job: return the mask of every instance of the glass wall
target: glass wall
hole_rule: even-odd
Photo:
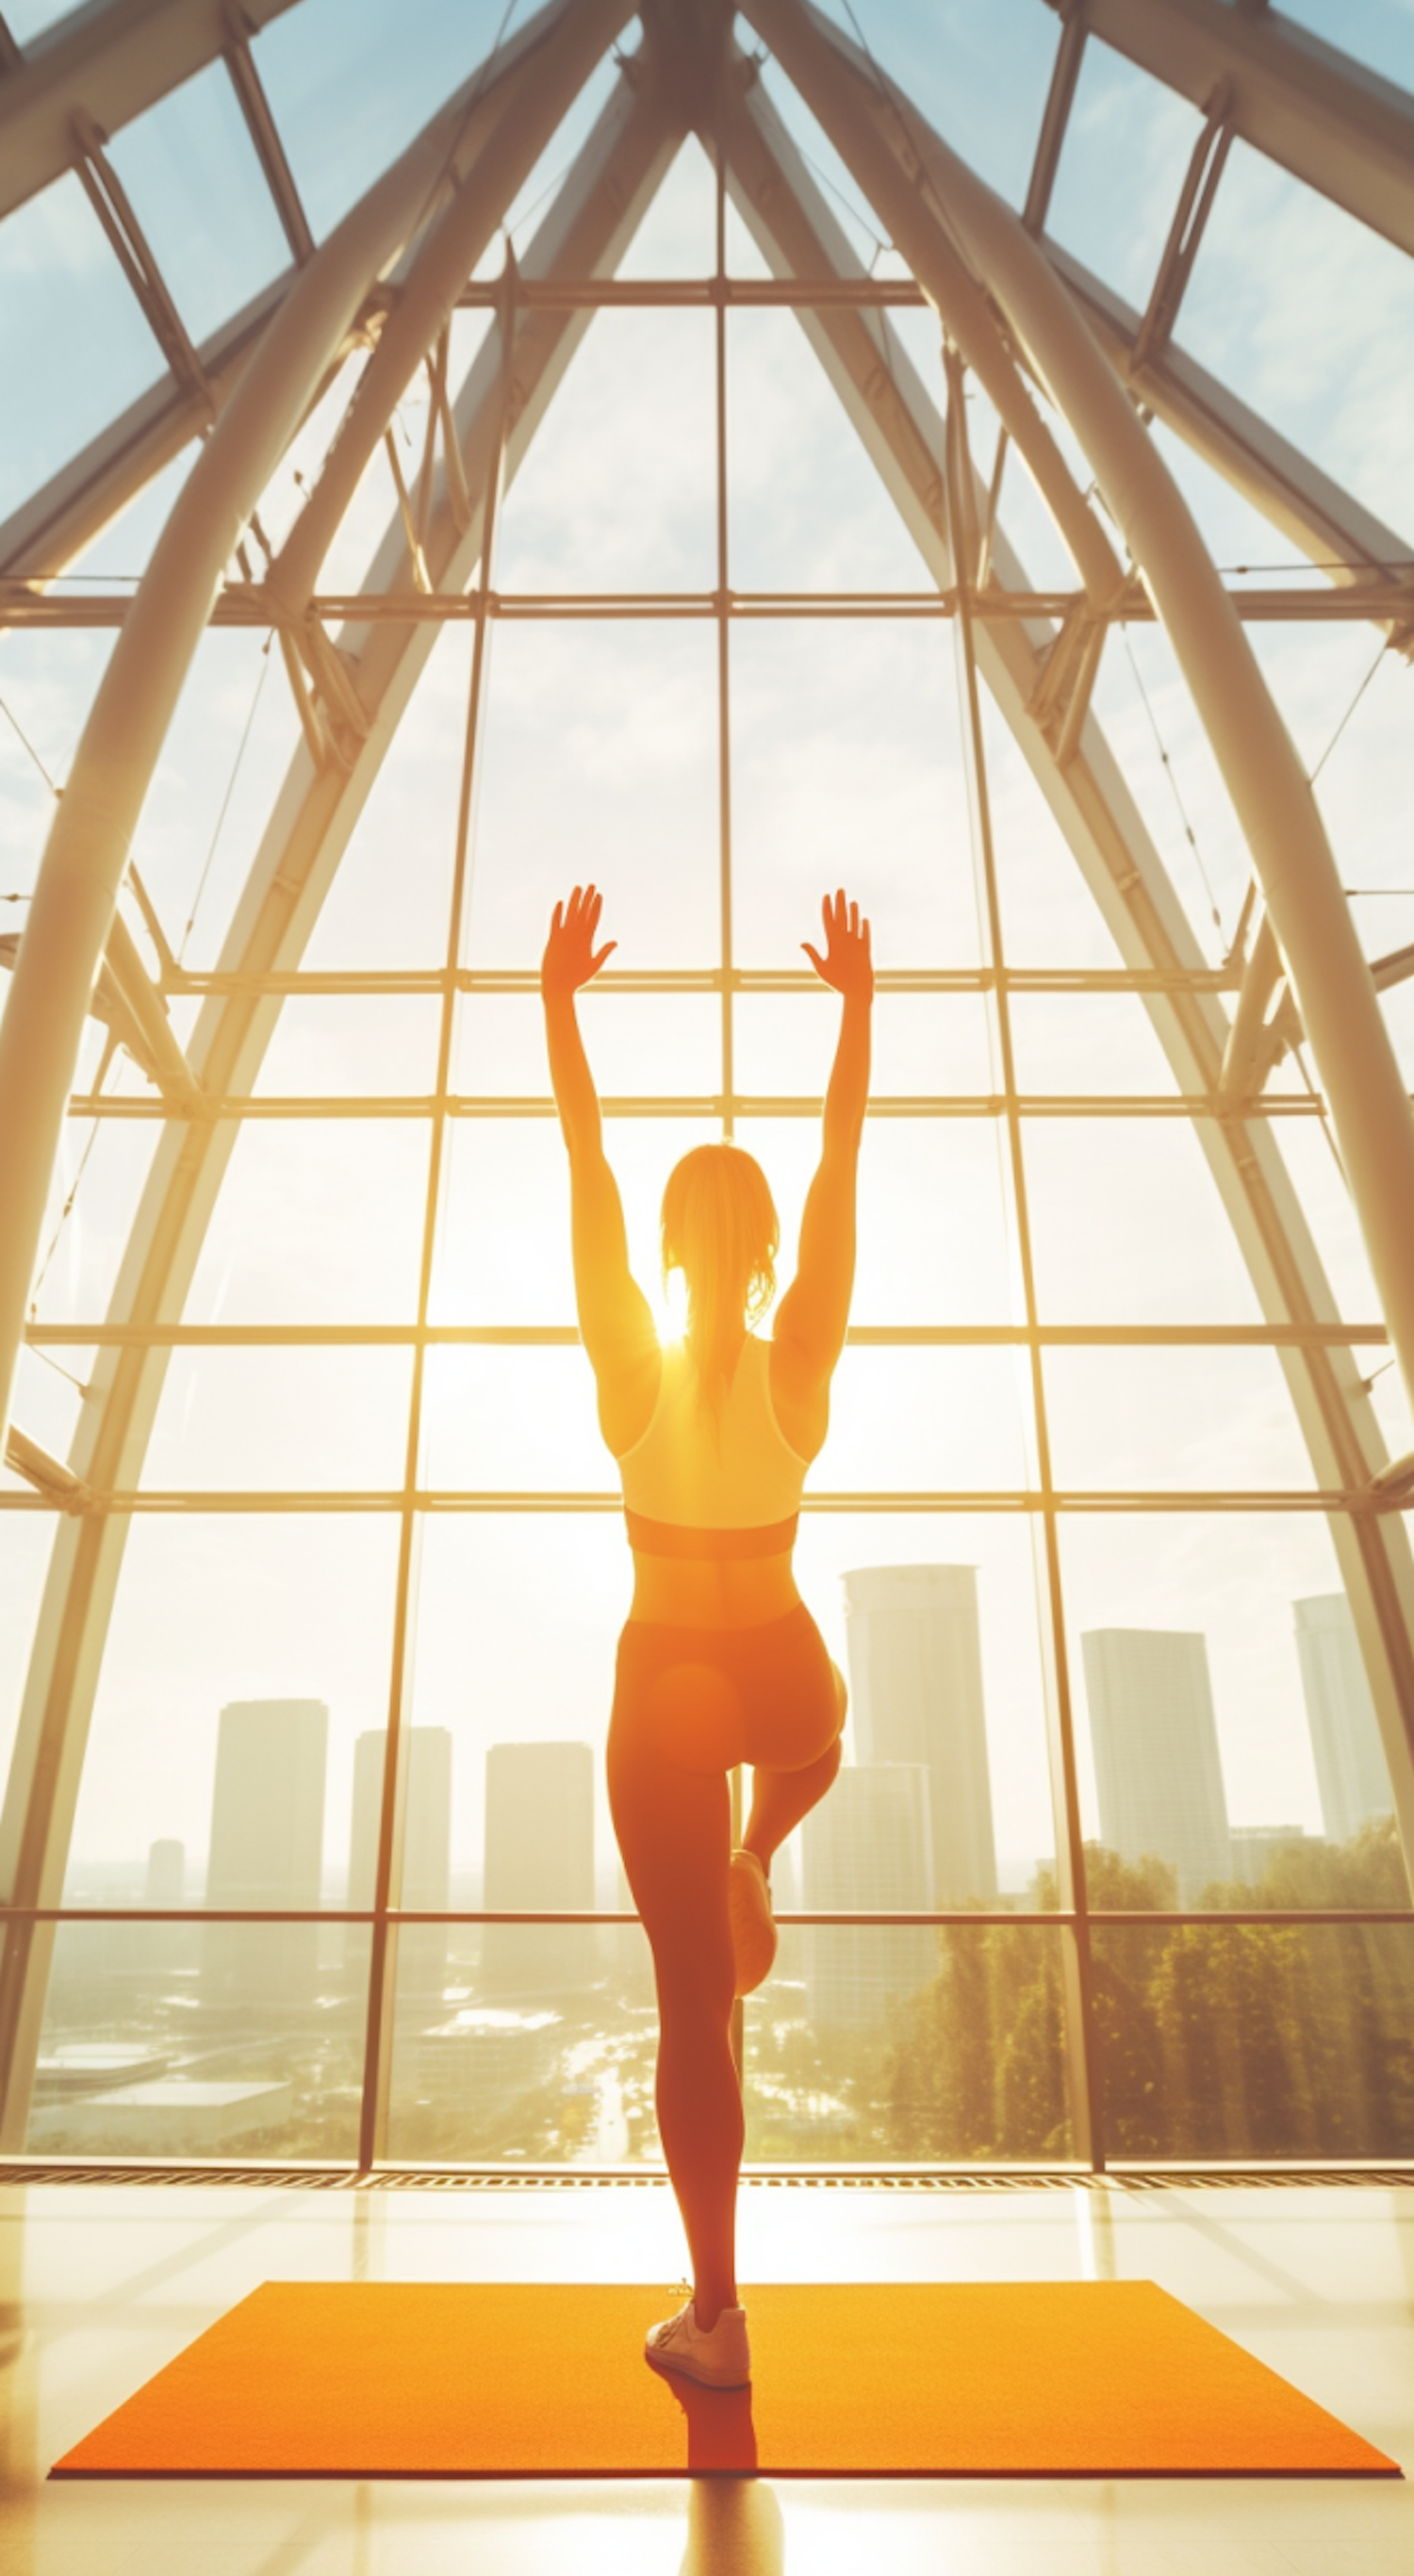
[[[210,1129],[208,1212],[182,1174],[188,1147],[142,1074],[93,1037],[58,1179],[16,1418],[83,1480],[85,1520],[0,1469],[0,1754],[11,1756],[7,1849],[19,1848],[56,1714],[84,1736],[59,1901],[9,1907],[48,1998],[23,2148],[37,2158],[652,2166],[655,2028],[651,1962],[618,1861],[602,1781],[616,1643],[631,1565],[575,1323],[564,1152],[553,1120],[537,997],[538,955],[553,902],[593,878],[619,946],[582,1019],[635,1264],[659,1312],[657,1209],[671,1165],[704,1139],[731,1135],[764,1165],[790,1279],[836,1015],[800,956],[825,892],[844,884],[873,919],[880,975],[850,1339],[796,1557],[801,1587],[850,1686],[845,1769],[775,1872],[776,1972],[744,2009],[748,2157],[762,2164],[1393,2158],[1414,2152],[1408,2029],[1414,1936],[1388,1748],[1398,1749],[1373,1605],[1412,1596],[1398,1517],[1375,1511],[1369,1384],[1392,1448],[1409,1438],[1314,1068],[1303,1055],[1233,1114],[1192,1064],[1216,1048],[1242,977],[1235,931],[1246,859],[1162,638],[1109,638],[1096,683],[1132,798],[1115,797],[1135,868],[1169,906],[1147,956],[1115,935],[1056,816],[1070,793],[1037,733],[1016,736],[984,695],[997,584],[963,600],[919,552],[764,266],[722,208],[737,300],[712,309],[720,209],[696,141],[667,173],[621,304],[596,316],[522,467],[508,479],[486,560],[399,613],[426,644],[397,732],[356,796],[329,773],[315,786],[279,666],[254,634],[211,634],[192,675],[137,846],[172,956],[123,897],[195,1061],[224,1068]],[[1160,250],[1197,120],[1166,100],[1143,224],[1121,239],[1069,161],[1059,234],[1126,293]],[[1345,870],[1392,846],[1402,775],[1392,755],[1340,780],[1331,810]],[[919,389],[890,318],[898,261],[855,283],[895,393],[942,408],[943,375],[915,308],[907,347],[932,374]],[[327,888],[311,875],[299,937],[269,928],[319,797],[341,806]],[[1155,84],[1090,55],[1077,132],[1098,132]],[[72,740],[97,673],[43,664],[46,740]],[[306,125],[298,10],[260,40]],[[462,363],[496,352],[489,287],[457,318]],[[222,313],[270,246],[254,228],[212,287]],[[1281,685],[1325,688],[1324,630]],[[345,202],[344,175],[311,163],[321,222]],[[283,853],[261,835],[287,764]],[[243,1048],[226,1041],[239,1009],[266,1008]],[[1017,177],[994,114],[988,166]],[[1199,831],[1165,805],[1180,772]],[[157,132],[132,173],[161,184]]]

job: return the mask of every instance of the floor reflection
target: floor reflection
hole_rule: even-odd
[[[753,2474],[758,2456],[750,2386],[728,2390],[713,2390],[659,2368],[655,2372],[675,2398],[687,2421],[689,2473],[720,2473]]]
[[[783,2576],[785,2561],[784,2517],[773,2489],[752,2477],[705,2475],[694,2478],[688,2491],[688,2544],[679,2576]]]

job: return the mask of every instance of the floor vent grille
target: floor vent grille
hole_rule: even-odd
[[[353,2167],[255,2165],[41,2162],[0,2159],[0,2185],[199,2188],[258,2187],[311,2191],[528,2193],[663,2188],[667,2178],[662,2170],[505,2169],[389,2167],[361,2177]],[[1331,2166],[1296,2167],[1158,2167],[1119,2169],[1101,2177],[1069,2168],[989,2169],[748,2171],[742,2179],[750,2188],[992,2194],[1045,2192],[1348,2188],[1354,2186],[1414,2189],[1414,2166]]]

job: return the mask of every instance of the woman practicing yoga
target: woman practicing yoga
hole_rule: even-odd
[[[778,1221],[765,1176],[750,1154],[727,1142],[691,1150],[669,1175],[662,1208],[663,1276],[682,1271],[688,1297],[685,1341],[663,1348],[647,1300],[631,1275],[620,1195],[603,1150],[599,1105],[577,1023],[573,995],[601,969],[615,942],[595,950],[603,899],[591,884],[556,907],[542,966],[551,1076],[570,1163],[573,1255],[579,1323],[596,1379],[600,1426],[621,1473],[636,1581],[620,1644],[608,1749],[608,1788],[624,1868],[653,1951],[660,2024],[656,2095],[660,2135],[691,2252],[693,2299],[647,2336],[647,2359],[712,2387],[742,2386],[751,2378],[746,2323],[735,2280],[735,2200],[745,2128],[730,2034],[733,2000],[761,1983],[776,1953],[768,1874],[776,1848],[830,1788],[839,1768],[846,1688],[792,1579],[792,1551],[803,1478],[826,1438],[830,1381],[844,1343],[854,1273],[856,1172],[869,1081],[871,976],[869,926],[841,892],[823,905],[825,955],[802,943],[819,976],[844,998],[842,1025],[825,1105],[822,1156],[803,1211],[798,1274],[779,1308],[771,1342],[753,1334],[774,1295]],[[729,1772],[753,1765],[753,1795],[742,1848],[731,1851]]]

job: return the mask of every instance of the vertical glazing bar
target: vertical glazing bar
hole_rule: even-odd
[[[716,596],[718,651],[719,734],[719,883],[722,990],[722,1080],[724,1136],[734,1137],[736,1100],[734,1064],[730,690],[730,612],[728,526],[726,283],[725,272],[726,195],[724,143],[719,125],[716,141],[716,238],[715,333],[717,559]]]
[[[718,696],[719,702],[719,885],[722,988],[721,1015],[723,1133],[728,1140],[734,1136],[735,1112],[730,718],[730,648],[726,372],[726,211],[725,148],[719,107],[715,144],[716,217],[715,336]],[[739,1765],[730,1774],[730,1831],[733,1848],[739,1844],[743,1828],[743,1775]],[[739,2075],[744,2075],[744,2007],[739,1997],[732,2008],[731,2043]]]
[[[1073,1918],[1061,1931],[1071,2103],[1077,2153],[1097,2173],[1105,2167],[1099,2077],[1091,1999],[1091,1955],[1054,1497],[1022,1140],[975,649],[973,584],[977,547],[963,364],[954,345],[944,342],[947,387],[945,487],[949,541],[957,599],[955,626],[963,743],[990,966],[993,970],[992,1030],[1003,1101],[1018,1263],[1022,1290],[1033,1403],[1044,1581],[1048,1614],[1042,1637],[1060,1899]]]
[[[395,1861],[399,1860],[408,1765],[402,1717],[410,1663],[409,1647],[419,1527],[415,1503],[420,1458],[430,1293],[440,1207],[460,962],[469,878],[472,814],[485,683],[492,562],[504,461],[516,312],[514,259],[508,248],[499,301],[501,380],[497,439],[485,494],[440,1020],[438,1054],[423,1231],[396,1588],[388,1715],[371,1937],[365,2054],[360,2117],[359,2172],[368,2173],[385,2154],[397,1981],[397,1927],[389,1924],[389,1908],[401,1899],[394,1887]]]

